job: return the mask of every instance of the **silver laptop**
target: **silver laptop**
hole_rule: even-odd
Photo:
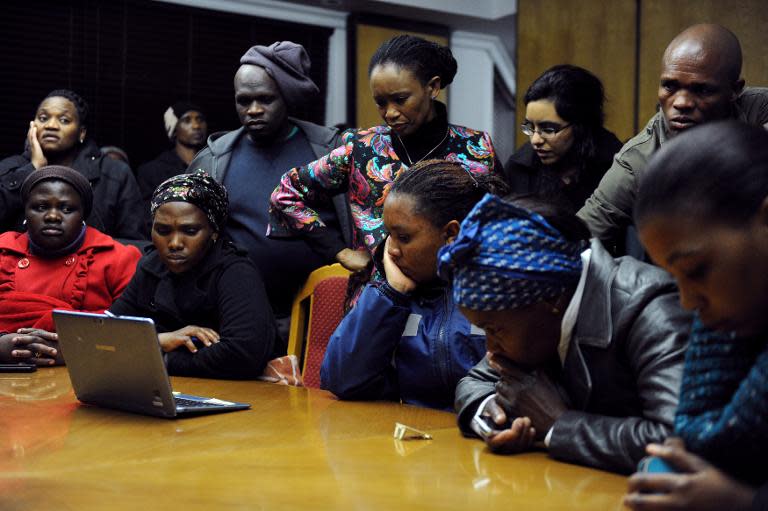
[[[85,403],[143,414],[168,418],[190,415],[233,411],[250,408],[249,404],[176,393],[172,391],[153,321],[149,318],[129,317],[117,317],[99,314],[54,310],[53,315],[59,339],[59,344],[69,372],[73,388],[78,399]]]

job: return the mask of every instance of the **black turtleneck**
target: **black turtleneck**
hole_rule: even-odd
[[[439,153],[438,143],[441,147],[448,141],[446,134],[448,129],[447,110],[443,103],[435,100],[434,103],[435,113],[435,117],[431,120],[423,124],[416,132],[401,139],[392,132],[392,144],[396,154],[400,160],[407,164],[414,164],[423,158],[429,153],[430,158]],[[407,147],[407,155],[403,145]]]

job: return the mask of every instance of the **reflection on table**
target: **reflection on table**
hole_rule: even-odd
[[[52,368],[28,375],[0,374],[0,510],[73,509],[270,509],[459,509],[467,511],[497,509],[558,509],[619,510],[626,480],[620,476],[550,460],[543,452],[504,457],[489,453],[482,442],[460,437],[453,414],[392,403],[340,402],[324,391],[285,387],[267,383],[173,378],[174,390],[252,403],[252,410],[174,420],[159,419],[76,404],[65,368]],[[392,435],[396,421],[430,432],[434,440],[395,440]]]

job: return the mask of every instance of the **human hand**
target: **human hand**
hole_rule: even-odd
[[[37,137],[37,128],[32,120],[27,134],[27,138],[30,152],[30,158],[31,162],[36,169],[46,166],[48,163]]]
[[[365,249],[353,250],[349,248],[344,248],[336,254],[336,260],[344,267],[352,272],[356,272],[364,270],[370,262],[371,258],[369,254]]]
[[[162,349],[166,353],[185,345],[190,352],[195,353],[198,351],[191,337],[194,337],[204,344],[204,346],[208,347],[219,342],[220,338],[219,334],[215,331],[209,328],[200,327],[195,325],[189,325],[175,331],[158,334],[158,339]]]
[[[50,366],[63,363],[60,352],[56,349],[58,338],[56,333],[38,329],[23,328],[14,333],[0,336],[0,360],[7,363],[28,363],[40,366]]]
[[[508,424],[508,418],[506,412],[498,403],[495,395],[493,399],[488,400],[480,414],[482,417],[486,417],[499,429],[495,429],[492,433],[484,437],[485,442],[492,451],[499,453],[510,454],[523,452],[529,450],[533,445],[535,437],[535,429],[531,426],[529,417],[518,417]]]
[[[389,253],[390,238],[387,236],[383,252],[383,262],[385,274],[388,284],[394,289],[402,294],[406,294],[411,292],[415,289],[417,285],[415,281],[406,276],[392,259]]]
[[[529,418],[537,434],[536,439],[543,440],[561,414],[565,412],[568,408],[556,384],[545,372],[540,370],[526,371],[501,355],[495,354],[489,354],[489,363],[501,376],[500,381],[496,384],[497,400],[502,407],[512,415]]]
[[[669,511],[673,510],[712,511],[724,509],[737,510],[749,510],[756,491],[736,481],[701,458],[685,450],[683,443],[679,438],[670,438],[663,445],[655,444],[648,445],[646,450],[649,455],[660,457],[682,473],[635,473],[628,479],[628,493],[624,499],[624,505],[634,510]]]

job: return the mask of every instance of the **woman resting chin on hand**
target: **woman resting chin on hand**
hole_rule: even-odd
[[[459,163],[428,159],[415,165],[396,179],[384,202],[383,220],[389,235],[376,252],[374,261],[384,281],[369,284],[364,288],[359,301],[343,320],[331,337],[321,369],[321,386],[342,399],[355,400],[401,400],[406,403],[451,410],[456,382],[485,354],[485,335],[458,312],[449,286],[437,277],[437,251],[456,237],[460,220],[485,193],[504,190],[505,184],[495,174],[473,175]]]

